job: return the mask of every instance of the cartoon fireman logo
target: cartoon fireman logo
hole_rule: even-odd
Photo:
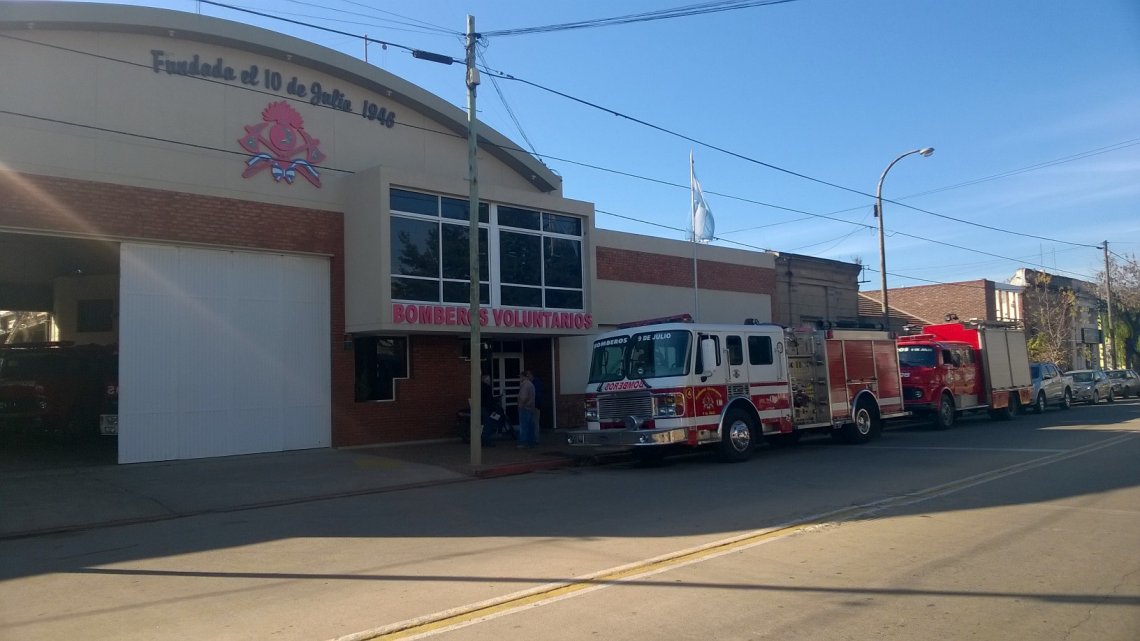
[[[269,104],[262,113],[263,122],[245,126],[245,135],[238,141],[241,147],[252,154],[247,160],[242,176],[248,178],[264,170],[269,170],[275,182],[283,180],[291,185],[298,174],[316,187],[321,187],[320,175],[314,164],[322,162],[326,157],[319,149],[319,140],[310,136],[304,129],[302,116],[286,102],[282,101]]]

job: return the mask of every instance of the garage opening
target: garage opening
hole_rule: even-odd
[[[119,243],[28,234],[0,233],[0,465],[9,470],[111,464],[117,461],[117,439],[113,434],[117,408]]]
[[[0,362],[0,466],[9,469],[125,463],[222,456],[331,446],[330,298],[328,258],[318,257],[0,233]]]

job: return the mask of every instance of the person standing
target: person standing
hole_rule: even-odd
[[[531,381],[535,390],[535,408],[533,414],[534,418],[535,438],[536,442],[540,440],[541,430],[541,408],[544,398],[544,388],[543,383],[540,377],[532,371]]]
[[[535,402],[535,389],[532,379],[532,374],[530,370],[524,370],[522,377],[517,402],[520,432],[518,448],[534,448],[537,444],[537,435],[534,422]]]

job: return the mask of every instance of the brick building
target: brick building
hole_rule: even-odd
[[[1025,318],[1020,287],[979,278],[979,280],[888,289],[888,302],[890,307],[899,311],[904,315],[919,319],[926,324],[942,323],[954,318],[964,321],[976,319],[983,321],[1021,322]],[[861,293],[867,298],[881,304],[881,293],[876,290]],[[895,321],[892,315],[892,329],[897,331],[901,328],[894,326]]]

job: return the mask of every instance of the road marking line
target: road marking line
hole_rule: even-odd
[[[802,533],[830,527],[852,519],[944,496],[1029,470],[1077,457],[1130,440],[1136,436],[1128,432],[1103,441],[959,479],[914,492],[807,517],[800,520],[749,532],[571,579],[547,584],[495,598],[335,638],[331,641],[382,641],[400,639],[406,641],[423,638],[459,629],[528,609],[575,597],[612,586],[723,556]]]

